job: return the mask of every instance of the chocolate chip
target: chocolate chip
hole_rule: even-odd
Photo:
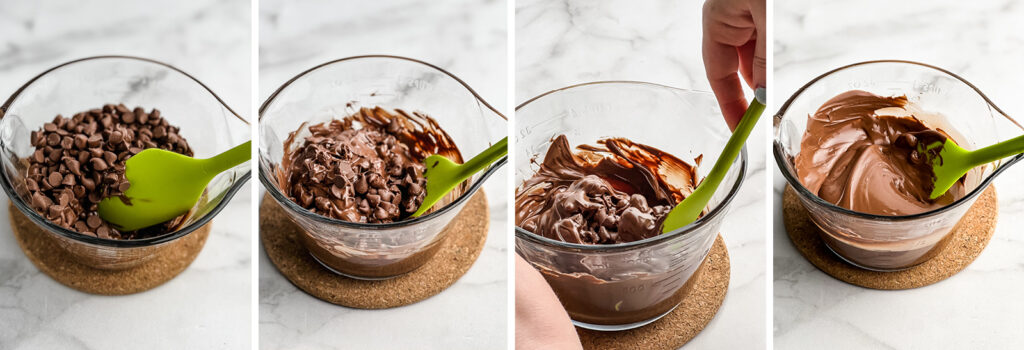
[[[42,194],[36,191],[32,198],[32,203],[34,208],[38,210],[42,210],[49,206],[50,200]]]
[[[73,174],[66,174],[63,179],[61,183],[62,184],[66,186],[73,186],[77,184],[77,183]]]
[[[377,188],[383,188],[387,185],[382,176],[381,176],[377,174],[371,174],[370,177],[369,183],[372,187]]]
[[[70,158],[65,158],[65,164],[67,168],[71,173],[75,175],[80,176],[82,175],[81,168],[79,161],[76,159],[72,158],[68,157]]]
[[[108,138],[108,142],[112,144],[120,143],[123,139],[124,135],[121,131],[113,131]],[[134,115],[129,113],[127,114],[124,115]]]
[[[98,134],[94,134],[90,136],[89,137],[87,141],[87,146],[93,148],[101,146],[103,142],[102,136]]]
[[[379,204],[381,199],[381,196],[377,194],[370,194],[366,195],[366,197],[367,201],[368,200],[371,205],[375,206]]]
[[[76,198],[79,198],[84,196],[86,192],[86,188],[82,185],[77,185],[73,187],[73,193]]]
[[[61,139],[59,135],[55,133],[52,133],[47,135],[47,145],[51,146],[55,146],[59,145]]]
[[[95,171],[102,171],[107,169],[108,167],[107,163],[102,159],[100,158],[94,158],[90,159],[90,164]]]
[[[111,237],[111,232],[109,228],[105,226],[100,226],[96,231],[97,236],[100,238],[110,239]]]
[[[365,177],[360,177],[358,181],[356,182],[354,186],[355,192],[359,194],[363,194],[367,192],[368,188],[368,185]]]
[[[92,191],[96,188],[96,184],[95,181],[89,178],[84,178],[82,181],[83,185],[87,191]]]
[[[47,132],[55,132],[57,129],[57,125],[53,123],[45,123],[43,127],[43,130]]]
[[[108,164],[114,164],[118,160],[117,155],[112,152],[108,151],[104,151],[103,156],[104,161]]]
[[[88,137],[84,134],[78,134],[74,136],[74,144],[75,148],[80,149],[84,149],[86,146],[88,141]]]
[[[53,172],[49,175],[48,180],[49,184],[54,187],[58,186],[63,180],[63,176],[59,173],[57,172]]]

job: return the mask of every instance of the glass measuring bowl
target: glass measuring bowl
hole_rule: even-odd
[[[542,273],[577,326],[604,331],[624,330],[643,326],[660,318],[676,307],[690,291],[694,274],[703,263],[727,214],[729,204],[741,186],[747,163],[745,148],[735,161],[708,206],[708,212],[694,223],[669,233],[639,241],[610,245],[585,245],[562,242],[543,237],[516,226],[516,252]],[[572,86],[543,94],[520,105],[515,112],[517,120],[515,177],[517,185],[534,175],[552,140],[564,133],[572,145],[595,144],[597,140],[608,137],[622,137],[657,148],[689,162],[703,154],[704,159],[717,159],[731,133],[723,120],[714,96],[709,93],[684,90],[654,84],[637,82],[597,82]],[[705,172],[712,164],[700,164],[697,172]]]
[[[270,96],[260,109],[259,138],[260,180],[271,196],[303,231],[301,241],[317,261],[333,272],[356,279],[386,279],[406,273],[420,267],[434,255],[444,238],[445,229],[467,202],[481,187],[484,181],[506,162],[506,157],[472,177],[423,215],[417,218],[392,223],[378,224],[351,223],[319,215],[296,204],[283,194],[277,181],[276,171],[284,155],[283,144],[289,133],[298,130],[304,122],[307,126],[347,116],[363,107],[420,111],[435,119],[443,130],[451,137],[465,159],[477,154],[507,135],[505,117],[487,103],[459,78],[435,66],[414,59],[392,56],[358,56],[328,62],[310,69],[289,80]],[[300,143],[310,133],[304,128],[295,139]]]
[[[17,90],[0,108],[0,149],[3,164],[0,182],[15,207],[52,237],[79,262],[99,269],[122,269],[136,266],[150,259],[173,242],[193,232],[216,216],[249,178],[251,165],[244,163],[218,175],[208,184],[204,194],[177,230],[157,237],[134,240],[113,240],[83,235],[54,224],[38,214],[30,207],[24,182],[27,163],[22,161],[34,151],[29,139],[31,131],[39,129],[59,114],[67,116],[111,103],[123,103],[130,108],[159,109],[169,122],[180,127],[180,134],[190,143],[197,158],[208,158],[250,139],[250,125],[221,101],[219,97],[192,76],[167,64],[143,58],[120,56],[102,56],[81,59],[58,65],[33,78]]]
[[[812,80],[795,92],[785,103],[774,117],[774,152],[777,163],[788,184],[795,189],[800,201],[809,212],[812,220],[821,230],[821,237],[833,252],[851,264],[870,270],[888,271],[906,269],[928,260],[945,245],[946,239],[970,207],[997,174],[1024,157],[1017,156],[974,169],[966,177],[967,195],[947,206],[921,214],[901,216],[882,216],[852,211],[825,201],[805,188],[798,178],[792,161],[800,151],[800,143],[808,121],[808,115],[812,114],[827,100],[848,90],[862,90],[883,96],[906,95],[909,102],[925,112],[915,115],[926,124],[946,131],[960,146],[970,150],[990,145],[1018,135],[1022,130],[1021,126],[995,106],[981,91],[962,78],[941,68],[910,61],[885,60],[856,63],[830,71]]]

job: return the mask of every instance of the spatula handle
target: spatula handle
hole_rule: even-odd
[[[459,178],[464,179],[469,177],[493,163],[508,153],[507,144],[507,136],[464,163],[460,169],[459,174]]]
[[[232,148],[227,151],[205,160],[203,168],[207,175],[212,176],[238,165],[251,159],[251,141],[246,141],[246,142]]]
[[[970,152],[968,157],[972,167],[984,164],[1018,154],[1024,153],[1024,135]]]
[[[763,101],[763,89],[757,97],[752,101],[711,170],[700,183],[697,188],[670,212],[663,223],[662,232],[666,233],[685,226],[697,220],[700,214],[709,202],[712,196],[723,180],[732,164],[738,155],[765,108]]]

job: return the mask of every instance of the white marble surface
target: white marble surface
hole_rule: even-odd
[[[260,4],[260,98],[264,99],[289,78],[313,66],[333,59],[366,54],[391,54],[416,58],[438,65],[463,79],[496,108],[503,111],[506,105],[506,3],[502,1],[404,1],[360,2],[358,7],[349,2],[264,0]],[[260,280],[259,345],[261,349],[404,348],[427,349],[504,349],[507,343],[508,289],[507,204],[507,170],[501,170],[486,183],[485,190],[489,200],[491,223],[484,249],[470,270],[450,288],[435,296],[411,305],[387,310],[364,310],[341,307],[311,297],[290,284],[269,261],[261,246],[258,256]]]
[[[1024,237],[1020,233],[1024,220],[1024,167],[1019,164],[996,179],[999,201],[999,221],[994,236],[985,251],[965,270],[943,282],[919,289],[902,291],[876,291],[845,284],[822,273],[801,257],[787,238],[781,220],[781,198],[784,182],[778,170],[774,170],[774,344],[776,349],[908,349],[965,348],[976,349],[1019,348],[1024,341],[1024,300],[1020,292],[1024,285]],[[949,69],[975,84],[1008,114],[1024,121],[1024,99],[1020,98],[1019,80],[1024,74],[1020,60],[1024,55],[1024,4],[1014,1],[959,2],[911,1],[806,1],[776,1],[774,27],[774,100],[777,106],[807,80],[832,68],[867,59],[895,58],[921,61]]]
[[[241,191],[213,222],[213,230],[203,250],[191,266],[173,280],[150,291],[128,296],[110,297],[85,294],[59,284],[42,273],[24,256],[10,231],[7,209],[0,211],[0,349],[249,349],[251,345],[251,223],[249,191]],[[106,54],[123,54],[149,57],[175,65],[206,83],[239,113],[248,118],[250,99],[250,5],[248,0],[155,2],[113,1],[70,2],[64,1],[0,1],[0,94],[4,99],[25,81],[48,68],[75,58]],[[0,207],[7,208],[8,201],[5,196],[0,202]]]
[[[516,83],[515,100],[517,104],[546,91],[578,83],[601,80],[633,80],[653,82],[676,87],[710,91],[701,59],[701,1],[563,1],[525,0],[516,2]],[[756,349],[766,347],[766,280],[765,255],[766,213],[765,143],[763,137],[767,123],[762,119],[748,144],[750,167],[745,183],[721,229],[729,251],[731,263],[731,278],[728,292],[723,305],[710,324],[684,347],[696,349]]]

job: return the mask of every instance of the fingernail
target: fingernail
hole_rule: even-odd
[[[758,102],[762,104],[766,104],[766,91],[765,87],[758,86],[755,90],[755,98]]]

